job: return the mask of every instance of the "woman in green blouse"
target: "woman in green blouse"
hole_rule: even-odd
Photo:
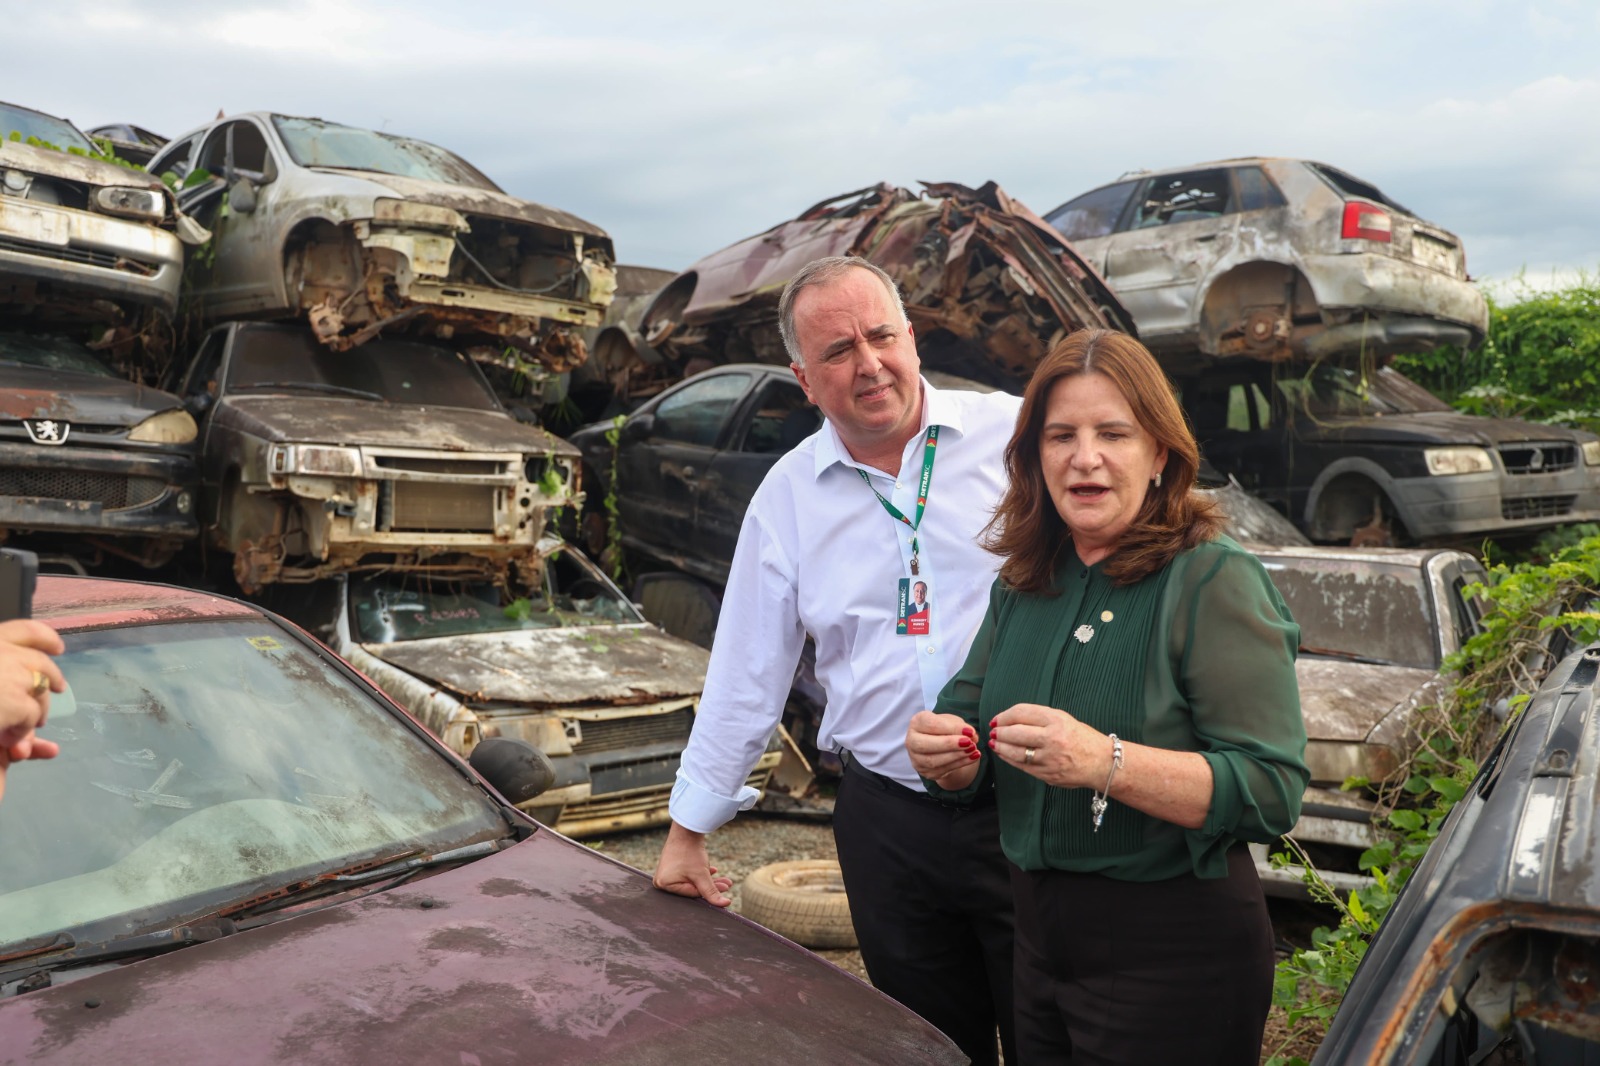
[[[1145,348],[1124,334],[1104,330],[1074,333],[1051,352],[1030,381],[1006,457],[1011,484],[989,529],[990,545],[1004,561],[964,668],[943,689],[936,710],[915,715],[906,742],[914,764],[934,796],[961,803],[992,787],[1000,808],[1002,845],[1014,868],[1017,1041],[1023,1064],[1256,1063],[1273,981],[1272,934],[1261,889],[1244,841],[1270,842],[1295,825],[1308,774],[1294,663],[1299,630],[1259,562],[1224,535],[1216,505],[1193,492],[1199,451],[1165,375]]]

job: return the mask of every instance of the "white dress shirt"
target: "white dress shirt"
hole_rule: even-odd
[[[1005,488],[1003,453],[1013,431],[1021,399],[1007,394],[937,390],[923,380],[923,427],[906,446],[897,478],[853,460],[830,421],[777,462],[760,485],[745,515],[724,597],[703,695],[670,801],[671,818],[689,830],[708,833],[755,803],[759,794],[744,784],[778,723],[807,634],[816,641],[816,676],[828,696],[818,739],[820,750],[846,750],[865,767],[918,791],[924,789],[903,746],[910,717],[932,707],[945,682],[960,668],[986,608],[999,561],[978,542]],[[862,470],[901,513],[914,520],[928,425],[941,426],[926,506],[918,531],[919,574],[910,575],[912,529],[890,516],[857,471]],[[927,581],[930,621],[927,635],[897,635],[898,581]]]

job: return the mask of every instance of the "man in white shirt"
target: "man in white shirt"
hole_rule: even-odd
[[[928,707],[962,664],[999,564],[978,542],[1005,484],[1003,454],[1021,401],[1008,395],[936,390],[922,379],[912,330],[892,278],[860,258],[838,257],[811,263],[790,281],[780,302],[780,325],[797,379],[827,419],[822,428],[776,463],[752,499],[740,532],[698,716],[671,799],[672,826],[655,874],[656,887],[726,907],[731,883],[710,865],[704,837],[758,798],[744,783],[778,721],[805,638],[816,641],[816,675],[828,698],[817,746],[839,752],[846,765],[835,808],[834,833],[864,962],[874,984],[940,1028],[978,1065],[996,1062],[996,1026],[1011,1062],[1011,901],[992,792],[965,809],[946,806],[927,795],[903,745],[910,717]],[[909,617],[915,582],[942,599],[938,619]]]

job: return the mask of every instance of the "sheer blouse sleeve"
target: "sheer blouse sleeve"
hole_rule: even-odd
[[[1203,827],[1186,832],[1191,855],[1199,869],[1201,857],[1234,839],[1266,843],[1289,831],[1297,821],[1309,775],[1304,761],[1306,740],[1294,665],[1299,643],[1299,629],[1259,560],[1230,542],[1199,549],[1179,579],[1170,646],[1176,675],[1189,706],[1199,750],[1214,774],[1211,806]]]
[[[998,625],[999,607],[1004,591],[998,578],[991,588],[989,605],[961,669],[945,684],[936,701],[935,712],[958,715],[982,735],[984,731],[979,718],[979,707]],[[979,773],[968,787],[956,792],[947,791],[924,777],[924,784],[930,795],[951,803],[966,803],[991,784],[993,755],[983,748],[985,756]]]

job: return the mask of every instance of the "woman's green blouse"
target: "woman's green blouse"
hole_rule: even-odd
[[[1294,826],[1309,777],[1304,761],[1306,739],[1294,666],[1300,631],[1259,560],[1225,536],[1180,553],[1167,567],[1131,585],[1115,586],[1097,566],[1084,566],[1068,545],[1049,594],[1023,594],[994,583],[989,608],[962,669],[941,691],[936,710],[961,716],[986,740],[991,717],[1020,702],[1062,709],[1100,731],[1134,743],[1201,754],[1212,768],[1213,794],[1205,825],[1192,831],[1112,801],[1097,832],[1089,808],[1092,790],[1051,787],[1000,760],[980,741],[984,762],[972,787],[954,794],[926,782],[936,797],[962,803],[989,786],[996,788],[1004,852],[1018,867],[1100,873],[1120,880],[1151,881],[1191,873],[1206,879],[1226,876],[1226,850],[1237,841],[1270,842]]]

